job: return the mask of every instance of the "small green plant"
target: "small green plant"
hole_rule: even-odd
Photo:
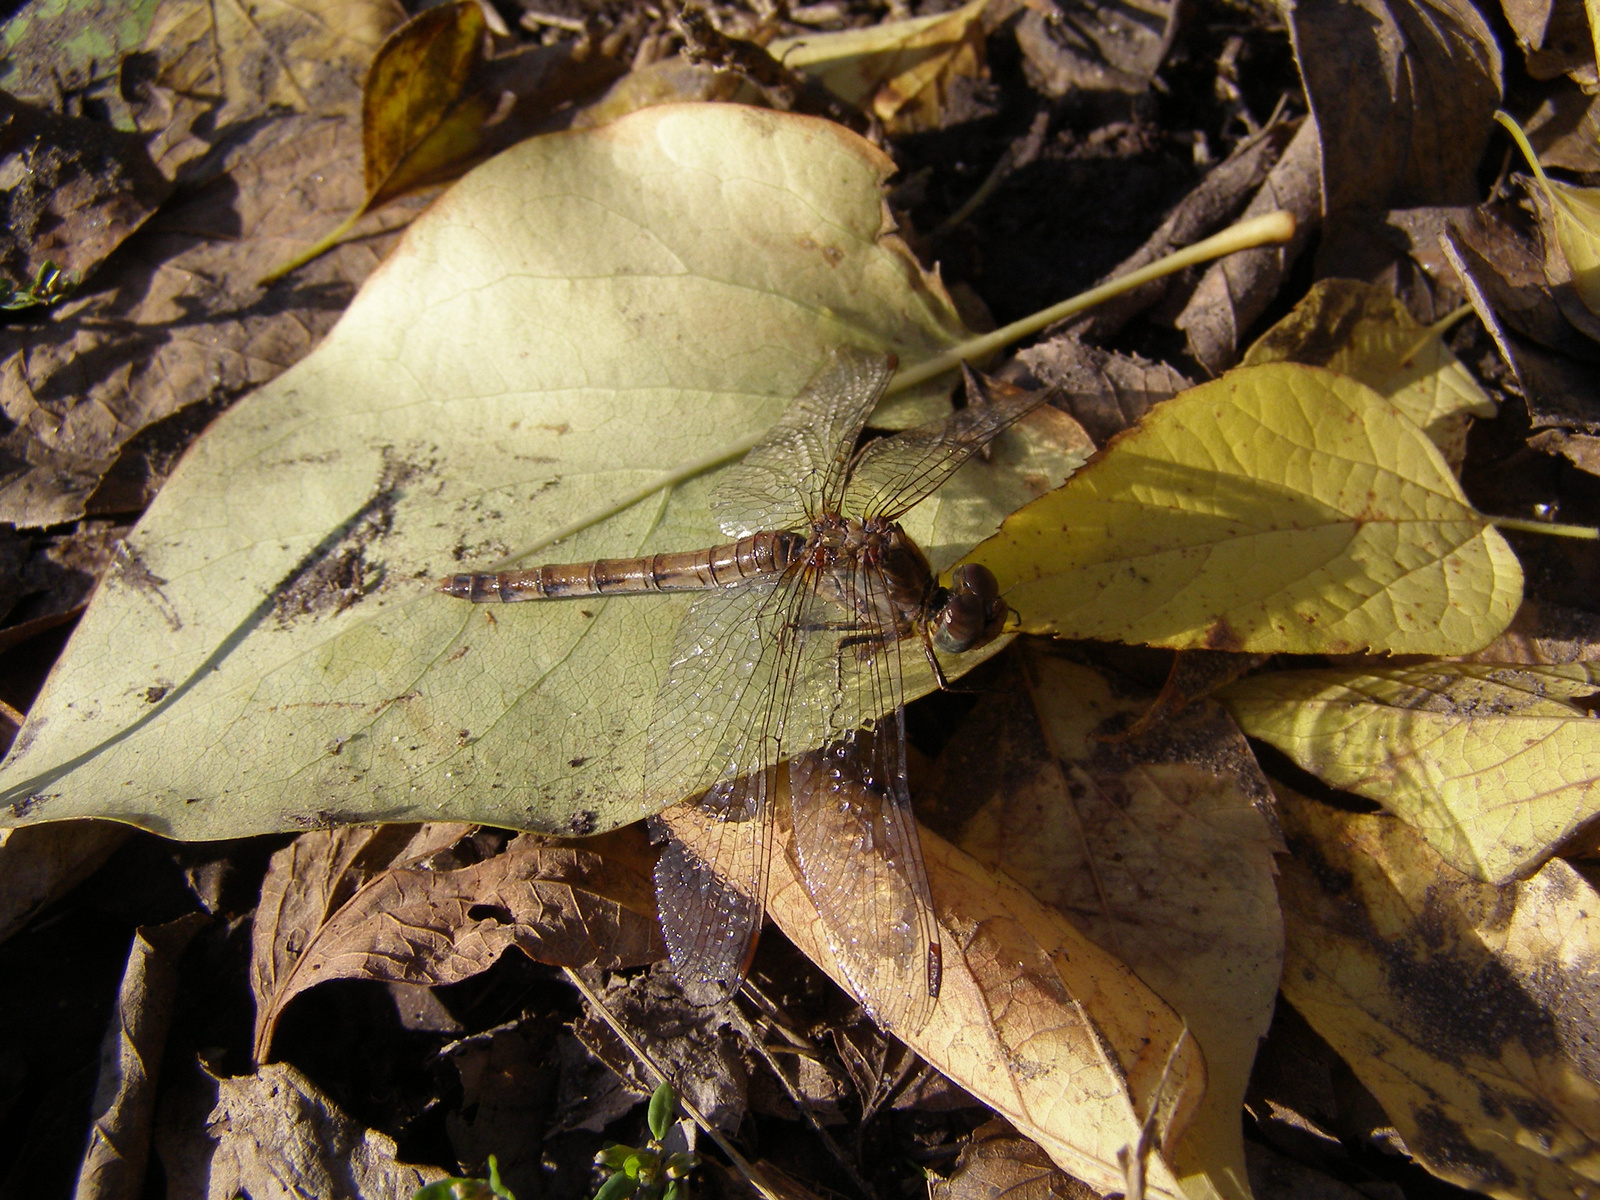
[[[17,310],[39,305],[51,304],[68,297],[77,286],[77,280],[65,273],[59,265],[47,259],[38,271],[34,282],[30,285],[20,287],[8,280],[0,277],[0,310]]]
[[[415,1193],[413,1200],[515,1200],[514,1196],[504,1185],[499,1176],[497,1159],[493,1154],[487,1158],[488,1180],[472,1178],[448,1178],[426,1186]]]
[[[648,1123],[652,1138],[644,1149],[614,1144],[596,1153],[595,1162],[615,1172],[600,1188],[594,1200],[687,1200],[687,1177],[698,1164],[698,1156],[692,1153],[665,1154],[663,1143],[676,1115],[677,1099],[669,1083],[663,1082],[652,1096],[648,1111]]]

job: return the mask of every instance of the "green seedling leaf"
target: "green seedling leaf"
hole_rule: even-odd
[[[1329,784],[1373,799],[1413,828],[1455,869],[1486,882],[1504,884],[1532,873],[1565,840],[1600,813],[1600,729],[1590,705],[1600,678],[1600,665],[1590,663],[1544,666],[1438,662],[1418,667],[1276,672],[1236,682],[1220,695],[1247,733],[1268,742]]]
[[[736,457],[781,413],[835,345],[890,349],[912,365],[958,343],[965,333],[944,290],[891,233],[879,187],[895,165],[867,142],[825,121],[723,105],[653,107],[600,129],[529,140],[473,172],[421,217],[315,353],[222,416],[190,452],[127,541],[0,771],[0,811],[16,822],[103,815],[183,838],[214,838],[340,822],[454,819],[545,831],[600,832],[684,797],[643,794],[645,730],[689,596],[479,607],[437,594],[434,581],[453,571],[695,548],[724,540],[707,502],[717,463]],[[996,465],[974,463],[911,516],[908,528],[942,570],[1030,494],[996,446]],[[920,655],[906,655],[909,695],[935,686]],[[1060,460],[1029,463],[1030,477],[1064,476]]]
[[[652,1095],[648,1110],[648,1124],[653,1137],[659,1142],[665,1139],[669,1131],[676,1112],[676,1097],[670,1084],[663,1081]]]
[[[1600,315],[1600,188],[1582,188],[1548,177],[1521,129],[1507,113],[1497,111],[1496,119],[1512,134],[1551,207],[1555,236],[1570,269],[1574,290],[1590,312]]]
[[[1241,368],[1161,404],[1058,490],[1026,506],[968,557],[995,572],[1025,631],[1165,646],[1256,652],[1330,653],[1368,650],[1398,653],[1466,653],[1484,646],[1508,625],[1521,597],[1522,572],[1505,540],[1469,504],[1438,450],[1421,430],[1381,396],[1356,381],[1315,368],[1282,363]]]
[[[595,1200],[626,1200],[634,1194],[638,1187],[637,1181],[624,1173],[619,1173],[614,1175],[603,1184],[596,1194]]]
[[[1390,400],[1405,416],[1422,428],[1454,465],[1463,461],[1469,417],[1494,417],[1497,407],[1443,342],[1451,318],[1430,327],[1421,326],[1389,289],[1355,280],[1331,279],[1317,281],[1292,312],[1263,335],[1244,356],[1243,366],[1284,360],[1320,366],[1360,381]]]

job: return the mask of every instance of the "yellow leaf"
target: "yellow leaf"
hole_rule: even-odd
[[[1521,149],[1550,205],[1554,234],[1571,272],[1573,288],[1589,311],[1600,316],[1600,188],[1583,188],[1549,178],[1520,128],[1506,113],[1498,112],[1495,118],[1508,130]]]
[[[696,548],[725,541],[708,503],[718,464],[772,424],[831,348],[847,341],[922,362],[966,336],[946,293],[892,234],[879,187],[895,165],[867,142],[829,122],[724,104],[653,107],[597,130],[531,139],[473,172],[428,209],[314,353],[219,418],[191,450],[131,535],[121,565],[108,573],[0,774],[0,811],[16,822],[104,814],[183,838],[220,837],[344,821],[455,819],[546,831],[599,832],[683,797],[643,797],[647,725],[690,594],[484,609],[436,594],[434,579],[566,539],[543,559],[577,560]],[[908,528],[942,570],[995,527],[1018,498],[1000,467],[976,462],[910,515]],[[922,655],[906,655],[910,694],[934,687]]]
[[[1355,379],[1386,397],[1408,418],[1423,429],[1455,467],[1464,459],[1469,416],[1494,417],[1497,407],[1442,341],[1447,322],[1433,327],[1422,327],[1389,289],[1355,280],[1319,279],[1291,313],[1263,335],[1243,357],[1243,366],[1285,360],[1320,366]]]
[[[955,78],[980,76],[983,68],[984,31],[981,18],[989,0],[972,0],[966,6],[944,13],[833,33],[811,34],[775,41],[767,49],[783,64],[816,79],[840,98],[878,117],[891,135],[939,128],[951,83]]]
[[[1207,1091],[1186,1133],[1167,1158],[1189,1200],[1249,1200],[1239,1115],[1256,1050],[1272,1019],[1282,957],[1282,927],[1275,895],[1273,855],[1280,847],[1267,807],[1268,787],[1238,729],[1220,706],[1201,700],[1151,732],[1108,747],[1095,736],[1121,733],[1142,717],[1154,697],[1049,652],[1048,644],[1026,639],[1012,652],[1021,669],[991,685],[938,760],[939,782],[918,795],[963,850],[1072,922],[1181,1014],[1206,1057]]]
[[[363,98],[363,136],[368,209],[437,179],[440,173],[467,159],[481,142],[483,125],[493,111],[493,97],[467,91],[467,83],[483,61],[487,24],[479,0],[462,0],[423,10],[385,40],[368,73]]]
[[[1600,683],[1600,665],[1524,666],[1481,663],[1438,663],[1412,667],[1281,672],[1260,675],[1228,686],[1220,695],[1248,734],[1270,743],[1331,785],[1374,799],[1413,828],[1455,869],[1494,884],[1528,875],[1582,825],[1600,815],[1600,721],[1584,702]]]
[[[1279,797],[1292,856],[1283,861],[1280,885],[1287,941],[1282,990],[1289,1001],[1347,1062],[1394,1122],[1408,1150],[1435,1174],[1460,1186],[1518,1200],[1568,1200],[1600,1194],[1600,1076],[1594,1058],[1594,1014],[1600,1007],[1600,894],[1567,862],[1554,858],[1530,879],[1504,888],[1478,883],[1451,870],[1404,824],[1386,816],[1345,813],[1280,790]]]
[[[1044,1148],[1061,1168],[1103,1192],[1125,1188],[1117,1152],[1137,1145],[1142,1121],[1158,1105],[1157,1147],[1148,1164],[1148,1195],[1182,1200],[1180,1191],[1161,1155],[1190,1123],[1205,1087],[1206,1063],[1178,1016],[1123,965],[1022,888],[923,828],[920,835],[944,950],[943,985],[932,1016],[919,1031],[894,1031],[928,1062],[1001,1114]],[[847,986],[790,853],[774,848],[768,913],[789,939],[836,980]],[[1170,1076],[1162,1074],[1176,1045]]]
[[[1463,654],[1487,644],[1509,623],[1521,597],[1522,573],[1506,541],[1468,503],[1436,446],[1389,402],[1353,380],[1308,366],[1269,364],[1238,369],[1159,405],[1059,489],[1016,513],[968,558],[994,570],[1025,631],[1165,646],[1259,652],[1329,653],[1368,650],[1397,653]]]

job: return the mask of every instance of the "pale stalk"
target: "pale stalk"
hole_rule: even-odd
[[[1295,231],[1295,220],[1290,212],[1279,210],[1235,224],[1213,236],[1067,300],[961,344],[934,357],[899,371],[886,392],[891,396],[960,366],[962,362],[981,358],[1020,339],[1149,282],[1234,252],[1290,241]]]

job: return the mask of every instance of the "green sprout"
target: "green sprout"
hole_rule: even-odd
[[[663,1082],[652,1096],[648,1111],[648,1124],[652,1136],[645,1149],[612,1144],[595,1155],[595,1163],[615,1172],[599,1189],[594,1200],[687,1200],[687,1178],[699,1162],[697,1154],[683,1152],[666,1155],[663,1143],[676,1117],[677,1099],[669,1083]]]
[[[496,1156],[490,1154],[487,1159],[488,1179],[464,1178],[448,1178],[426,1186],[415,1193],[413,1200],[515,1200],[514,1195],[505,1187],[500,1178]]]
[[[65,273],[59,265],[48,259],[39,269],[33,284],[21,287],[0,276],[0,310],[17,310],[35,306],[51,304],[68,297],[77,286],[77,280]]]

